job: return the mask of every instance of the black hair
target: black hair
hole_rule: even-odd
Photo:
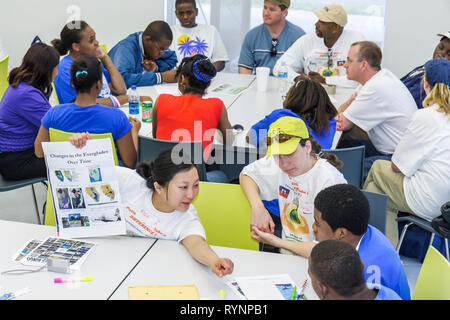
[[[100,62],[96,57],[90,56],[81,56],[73,61],[70,69],[71,81],[77,93],[89,93],[94,84],[100,80],[102,80],[102,70]]]
[[[179,5],[181,4],[188,3],[192,4],[194,8],[197,8],[196,4],[196,0],[176,0],[175,4],[175,8]]]
[[[200,54],[195,55],[190,57],[185,57],[181,62],[177,69],[176,78],[179,78],[181,74],[187,79],[189,86],[185,93],[189,92],[203,95],[211,80],[211,79],[215,77],[217,73],[216,69],[209,59],[205,56]]]
[[[363,273],[363,265],[359,255],[355,248],[351,245],[343,241],[335,240],[325,240],[315,245],[311,252],[310,258],[310,272],[317,278],[320,283],[330,287],[340,295],[345,297],[349,297],[359,292],[367,285]]]
[[[337,115],[336,109],[332,103],[325,89],[321,84],[311,80],[300,80],[290,88],[283,103],[283,107],[292,111],[301,116],[305,121],[307,120],[311,121],[309,125],[319,136],[326,132],[329,132],[329,120]]]
[[[193,168],[197,169],[189,157],[184,155],[183,149],[179,149],[174,147],[160,153],[156,159],[149,163],[139,163],[136,167],[136,172],[145,179],[147,180],[146,184],[149,189],[154,190],[154,182],[156,182],[163,187],[166,187],[176,174],[183,171],[187,171]]]
[[[173,39],[173,34],[170,27],[165,21],[158,20],[149,24],[143,33],[143,36],[150,36],[151,40],[154,41],[159,42],[165,39],[172,41]]]
[[[8,82],[12,88],[16,88],[20,82],[24,82],[34,87],[42,92],[48,100],[52,92],[52,76],[54,68],[59,65],[59,53],[53,48],[43,43],[34,43],[28,50],[24,57],[20,66],[11,70]]]
[[[60,55],[66,55],[72,48],[72,43],[79,43],[82,37],[81,33],[89,26],[85,21],[80,20],[78,21],[72,21],[66,24],[63,28],[60,34],[60,39],[55,39],[51,41],[51,43],[55,49],[59,52]]]
[[[314,201],[314,206],[322,215],[322,219],[328,223],[334,232],[337,228],[344,228],[351,232],[352,234],[360,236],[364,234],[367,230],[370,214],[370,206],[368,200],[361,190],[355,186],[350,184],[338,184],[326,188],[320,191],[317,195]]]

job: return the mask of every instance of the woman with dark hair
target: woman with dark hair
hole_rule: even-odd
[[[217,98],[202,98],[206,90],[217,73],[215,67],[205,56],[197,54],[195,56],[184,58],[177,69],[178,88],[182,94],[181,96],[176,96],[168,94],[162,94],[157,98],[152,113],[153,137],[159,139],[177,141],[202,141],[205,161],[209,157],[216,131],[217,128],[222,135],[224,143],[229,144],[233,142],[233,136],[227,135],[227,130],[232,133],[232,128],[228,118],[227,111],[222,101]],[[218,174],[217,169],[212,173],[207,173],[207,181],[225,182]],[[223,173],[223,179],[227,180]]]
[[[30,47],[24,57],[21,65],[10,72],[9,77],[9,86],[5,92],[0,103],[0,172],[6,179],[17,180],[39,177],[46,177],[46,168],[44,160],[35,156],[34,142],[38,132],[42,118],[51,107],[48,99],[52,92],[52,82],[56,75],[59,61],[59,55],[55,49],[43,43],[36,43]]]
[[[96,99],[102,87],[102,70],[100,62],[96,57],[88,56],[83,56],[76,59],[72,64],[70,71],[72,84],[75,88],[77,95],[74,103],[63,104],[51,108],[42,119],[40,128],[35,143],[36,157],[43,158],[44,155],[41,143],[49,140],[49,129],[52,128],[64,131],[71,132],[111,133],[116,146],[118,153],[119,162],[123,163],[126,167],[134,168],[137,156],[137,142],[138,132],[140,128],[140,122],[132,118],[128,119],[124,112],[119,109],[107,107],[96,103]]]
[[[219,277],[233,273],[234,264],[230,259],[218,257],[207,243],[204,229],[192,203],[199,191],[199,178],[197,170],[189,158],[173,148],[162,152],[152,163],[141,163],[137,165],[136,171],[121,167],[115,167],[119,184],[119,190],[125,212],[125,217],[127,224],[127,233],[132,236],[145,237],[176,241],[184,245],[194,259],[200,263],[209,267]],[[77,148],[82,148],[90,138],[88,134],[76,134],[69,139]]]
[[[127,88],[121,75],[105,51],[100,47],[96,37],[95,31],[84,21],[72,21],[65,25],[60,34],[60,39],[53,39],[52,44],[64,58],[61,61],[58,70],[58,75],[55,79],[55,88],[57,92],[58,98],[61,104],[72,102],[76,97],[76,91],[71,85],[70,68],[74,60],[79,57],[84,55],[95,56],[102,62],[102,87],[97,100],[97,103],[108,106],[118,107],[128,102],[128,97],[126,93]],[[151,97],[141,97],[141,100],[151,100]]]
[[[267,132],[271,123],[284,116],[289,116],[298,117],[305,121],[312,137],[321,145],[323,149],[331,149],[333,140],[336,130],[336,122],[334,118],[337,114],[337,110],[332,103],[326,91],[320,83],[310,80],[299,80],[289,90],[283,103],[283,109],[277,109],[260,121],[253,125],[248,135],[249,141],[257,147],[262,147],[261,143],[267,136]]]

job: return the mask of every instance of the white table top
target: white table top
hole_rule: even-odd
[[[0,285],[5,289],[13,292],[29,287],[32,291],[16,299],[39,299],[52,300],[81,299],[85,300],[96,299],[104,300],[108,298],[127,275],[152,246],[155,240],[146,238],[138,238],[122,236],[111,236],[98,238],[84,238],[80,240],[97,244],[78,271],[71,274],[65,274],[49,272],[45,269],[37,273],[18,275],[0,275]],[[12,257],[27,242],[32,239],[43,240],[48,236],[56,236],[56,228],[54,227],[5,221],[0,221],[0,268],[0,272],[13,269],[36,269],[36,267],[25,266],[18,262],[12,261]],[[86,282],[62,284],[53,284],[53,278],[82,277],[93,276],[93,282]]]
[[[235,85],[249,86],[248,88],[239,95],[211,95],[222,99],[227,109],[229,120],[232,126],[238,124],[242,125],[244,129],[241,133],[235,135],[235,140],[233,145],[243,147],[253,147],[253,145],[248,144],[245,138],[252,125],[259,121],[276,109],[282,108],[283,101],[279,89],[279,80],[275,77],[271,76],[269,79],[268,91],[264,92],[258,92],[254,75],[246,75],[235,73],[225,73],[219,72],[217,76],[212,82],[209,88],[214,88],[223,83],[231,83]],[[177,89],[177,84],[163,84],[149,87],[138,87],[138,92],[142,95],[148,95],[155,101],[157,97],[160,93],[175,93]],[[330,98],[337,108],[348,99],[355,90],[350,88],[337,87],[336,94],[330,95]],[[152,128],[151,123],[142,123],[141,129],[139,133],[139,136],[152,137]],[[342,132],[336,132],[333,144],[333,148],[335,148]],[[121,109],[128,114],[128,107],[122,107]],[[216,137],[214,143],[220,144]]]
[[[158,240],[153,247],[111,297],[112,300],[128,300],[128,287],[144,285],[196,285],[201,300],[214,300],[219,299],[219,291],[223,289],[226,293],[225,299],[239,299],[223,280],[219,278],[207,267],[200,264],[193,259],[183,245],[174,241]],[[297,285],[301,285],[307,277],[309,282],[304,294],[310,299],[318,299],[312,287],[307,273],[308,263],[307,259],[298,256],[255,251],[213,246],[213,250],[221,257],[230,258],[234,264],[234,272],[222,279],[231,279],[235,277],[289,274]]]

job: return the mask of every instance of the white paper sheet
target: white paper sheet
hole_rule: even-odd
[[[283,274],[279,275],[258,276],[246,277],[236,277],[236,282],[243,293],[248,300],[289,300],[295,286],[297,286],[290,276],[287,274]]]

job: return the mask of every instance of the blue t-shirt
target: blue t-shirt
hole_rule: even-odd
[[[113,140],[115,141],[123,137],[126,133],[130,131],[132,127],[125,113],[119,109],[108,107],[99,104],[83,107],[70,103],[68,104],[59,105],[50,109],[42,119],[42,125],[48,130],[51,128],[69,132],[87,132],[95,134],[96,133],[112,133]]]
[[[297,39],[305,34],[303,29],[287,21],[286,20],[286,25],[278,37],[278,43],[276,47],[276,55],[271,56],[272,44],[272,38],[265,24],[262,24],[250,30],[245,37],[241,49],[238,65],[253,70],[257,67],[269,67],[271,71],[271,75],[274,66],[277,61]]]
[[[60,62],[58,68],[58,75],[55,77],[54,82],[55,87],[58,98],[60,104],[70,103],[74,101],[76,97],[76,93],[75,89],[71,83],[70,69],[74,59],[69,56],[65,56]],[[103,82],[102,89],[99,95],[101,99],[107,97],[112,94],[109,87],[110,79],[109,73],[102,63],[103,77]]]
[[[393,290],[382,285],[375,286],[377,287],[375,288],[378,289],[378,293],[374,300],[402,300],[400,296],[394,291]],[[374,288],[373,284],[367,284],[369,288],[373,289]]]
[[[409,73],[405,76],[400,79],[406,87],[407,87],[414,99],[419,110],[423,108],[422,103],[426,96],[425,91],[423,87],[422,81],[425,71],[423,66],[421,66],[416,68]]]
[[[364,275],[367,282],[373,285],[381,285],[391,289],[397,293],[403,300],[411,300],[410,291],[407,279],[406,274],[400,259],[394,248],[384,234],[374,227],[369,225],[366,232],[361,240],[358,251],[361,259],[364,263]]]
[[[252,126],[251,130],[252,143],[258,148],[260,144],[267,135],[268,130],[271,124],[277,120],[282,117],[288,116],[302,118],[300,119],[304,120],[302,117],[290,110],[282,108],[283,109],[277,109],[263,119]],[[332,117],[329,121],[329,131],[327,132],[325,131],[320,135],[310,127],[311,120],[306,120],[305,122],[312,137],[321,145],[322,149],[330,149],[332,146],[332,144],[336,130],[336,120]]]

